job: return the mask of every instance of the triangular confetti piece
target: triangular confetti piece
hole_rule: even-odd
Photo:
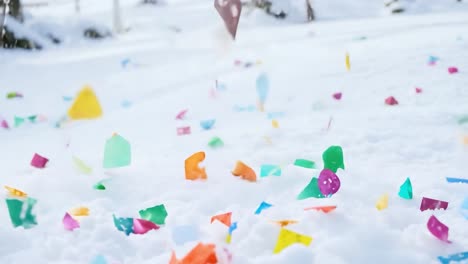
[[[278,239],[275,247],[273,251],[274,254],[280,253],[282,250],[292,245],[293,244],[298,243],[302,244],[306,246],[309,246],[312,241],[312,237],[300,234],[286,229],[282,228],[278,237]]]
[[[407,178],[405,182],[400,186],[399,196],[404,199],[412,199],[413,197],[413,193],[412,186],[411,182],[409,178]]]
[[[309,198],[324,198],[324,196],[321,192],[318,185],[318,179],[314,177],[310,182],[297,197],[298,200],[301,200]]]
[[[379,199],[376,204],[376,207],[379,211],[387,208],[388,207],[389,195],[387,194],[383,194],[385,195],[382,195]]]
[[[72,218],[72,216],[70,214],[66,213],[62,221],[65,229],[71,231],[73,231],[75,229],[80,227],[80,226],[79,222]]]
[[[226,213],[214,216],[211,218],[211,222],[212,224],[214,220],[217,220],[222,223],[229,227],[231,226],[231,220],[232,212],[227,212],[229,213]]]
[[[159,226],[150,221],[145,220],[141,219],[133,219],[133,233],[136,234],[145,234],[150,231],[152,230],[156,230],[160,228]]]
[[[22,191],[8,186],[4,186],[7,191],[8,191],[10,196],[15,197],[23,198],[27,197],[27,194],[26,193]]]
[[[87,119],[92,119],[97,118],[102,116],[102,110],[98,100],[94,92],[91,87],[85,86],[78,94],[70,109],[68,111],[68,115],[72,120]]]

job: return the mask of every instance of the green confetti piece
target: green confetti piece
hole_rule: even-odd
[[[467,115],[460,117],[458,120],[458,124],[462,125],[463,124],[468,123],[468,115]]]
[[[309,198],[325,198],[323,194],[321,192],[318,185],[318,179],[314,177],[310,182],[298,196],[297,199],[300,200],[306,199]]]
[[[303,159],[296,159],[294,163],[295,166],[299,166],[300,167],[312,169],[316,168],[315,166],[315,162],[309,160]]]
[[[331,146],[323,153],[322,157],[324,162],[324,169],[329,169],[334,172],[336,173],[338,169],[338,168],[345,169],[344,163],[343,152],[341,147],[339,146]]]
[[[213,148],[218,148],[224,146],[224,142],[220,139],[222,138],[217,137],[213,137],[209,142],[208,145]]]
[[[93,186],[94,189],[99,190],[106,190],[106,187],[100,182],[96,184]]]
[[[413,194],[412,185],[410,179],[411,178],[407,178],[405,182],[400,186],[399,196],[404,199],[408,199],[408,200],[413,198]]]
[[[131,161],[131,150],[130,143],[122,137],[120,135],[114,134],[111,138],[106,141],[104,156],[103,167],[106,168],[113,168],[122,167],[130,165]]]
[[[26,118],[29,120],[29,121],[34,123],[36,121],[37,117],[37,115],[33,115]]]
[[[32,228],[33,226],[37,225],[36,218],[32,213],[32,210],[37,201],[37,200],[28,197],[24,200],[14,199],[6,199],[7,206],[9,211],[11,221],[14,227],[22,226],[26,229]]]
[[[14,119],[14,126],[17,127],[18,127],[25,122],[25,119],[20,117],[15,116]]]
[[[163,225],[165,224],[165,220],[168,214],[163,204],[142,210],[139,211],[140,216],[142,219],[150,221],[158,225]]]
[[[6,97],[9,99],[15,98],[17,95],[17,93],[15,92],[11,92],[6,94],[8,95]]]

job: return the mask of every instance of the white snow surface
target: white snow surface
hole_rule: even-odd
[[[216,243],[221,263],[228,263],[222,253],[225,247],[232,252],[235,264],[322,263],[417,263],[426,264],[439,263],[437,257],[468,250],[468,225],[459,208],[468,193],[468,184],[447,184],[445,177],[467,178],[468,146],[462,144],[460,138],[468,133],[468,128],[457,124],[457,117],[468,113],[468,17],[466,2],[451,8],[424,7],[426,11],[437,9],[438,13],[426,12],[388,17],[362,11],[359,19],[350,11],[344,18],[307,24],[283,24],[259,14],[242,16],[235,43],[231,41],[210,1],[188,1],[178,0],[159,7],[145,7],[123,0],[123,22],[131,30],[114,38],[100,41],[79,40],[76,33],[62,45],[35,52],[0,50],[0,114],[12,125],[13,116],[44,115],[49,120],[35,124],[26,123],[10,130],[0,129],[0,184],[18,188],[39,201],[34,209],[39,224],[32,229],[12,228],[5,202],[0,207],[0,263],[90,263],[97,254],[103,254],[112,263],[168,263],[172,249],[181,258],[199,241]],[[342,188],[332,198],[296,200],[297,195],[323,167],[322,152],[332,145],[342,145],[346,169],[337,171]],[[97,120],[73,122],[56,129],[55,124],[71,105],[62,96],[74,96],[86,83],[93,87],[103,107],[104,116]],[[73,15],[73,5],[59,5],[28,10],[33,16],[63,25],[84,18],[111,26],[110,0],[84,9],[80,17]],[[112,216],[139,217],[137,211],[163,203],[169,214],[162,229],[142,235],[126,235],[114,228]],[[132,144],[132,165],[121,169],[102,169],[104,143],[116,131]],[[280,228],[270,221],[285,219],[300,221],[286,228],[314,238],[310,246],[294,245],[274,256],[273,251]],[[281,164],[283,171],[280,177],[259,178],[255,184],[230,175],[237,160],[242,160],[259,174],[261,164]],[[269,75],[271,86],[264,112],[235,112],[233,106],[256,105],[255,77],[264,72]],[[196,151],[206,151],[207,181],[186,181],[184,175],[184,160]],[[72,232],[64,229],[61,221],[66,211],[78,206],[90,207],[91,215],[81,220],[81,227]],[[449,227],[451,244],[440,241],[429,233],[425,225],[432,214]],[[228,228],[216,222],[210,225],[210,216],[231,211],[238,224],[230,245],[224,242]],[[448,209],[422,212],[418,209],[423,196],[450,202]],[[412,180],[414,196],[411,201],[398,197],[399,188],[408,176]],[[51,159],[44,170],[32,168],[29,163],[35,152]],[[74,167],[72,156],[78,157],[94,168],[92,175],[83,175]],[[291,165],[297,157],[316,161],[318,170],[310,170]],[[375,208],[376,200],[385,193],[390,195],[389,207],[381,212]],[[320,205],[336,205],[338,209],[328,214],[302,209]],[[214,136],[220,136],[226,144],[222,149],[211,150],[206,143]],[[284,117],[278,118],[280,128],[273,129],[266,112],[284,112]],[[213,118],[217,120],[213,130],[203,131],[198,122]],[[209,96],[216,80],[227,87],[214,98]],[[192,135],[176,136],[176,128],[188,125],[192,128]],[[257,216],[253,213],[263,200],[274,205]],[[234,60],[262,63],[249,68],[234,66]],[[23,93],[23,99],[6,100],[5,94],[12,91]],[[175,114],[189,108],[186,121],[175,120]],[[400,105],[386,106],[384,99],[394,95]],[[92,186],[104,178],[106,191],[93,190]],[[427,66],[429,55],[440,57],[436,66]],[[351,72],[345,69],[345,55],[348,51],[351,59]],[[189,230],[176,239],[174,235],[183,225]],[[450,66],[457,66],[461,72],[451,75],[447,71]],[[334,92],[344,93],[341,102],[331,98]],[[125,69],[120,63],[127,58],[131,61]],[[414,87],[422,87],[423,93],[415,94]],[[131,102],[131,107],[121,107],[124,100]],[[178,240],[194,240],[181,244]]]

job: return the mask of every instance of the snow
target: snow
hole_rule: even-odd
[[[460,137],[468,134],[468,127],[457,125],[457,117],[468,113],[468,30],[467,3],[448,4],[443,8],[440,2],[408,14],[389,17],[364,8],[361,0],[348,10],[351,1],[328,1],[337,14],[323,15],[324,19],[312,24],[282,24],[258,13],[242,15],[236,42],[232,43],[210,1],[188,1],[178,0],[161,7],[136,6],[134,1],[122,1],[124,22],[131,30],[112,39],[82,42],[71,36],[63,45],[36,52],[0,50],[0,114],[12,125],[13,116],[45,115],[49,121],[0,131],[1,184],[18,188],[39,201],[34,209],[39,224],[31,229],[13,228],[5,204],[0,207],[0,263],[89,263],[101,253],[112,263],[168,263],[172,249],[180,258],[200,241],[215,243],[220,257],[227,264],[224,248],[229,248],[235,264],[252,263],[382,263],[438,263],[437,257],[468,250],[468,225],[459,208],[467,194],[467,184],[447,184],[445,177],[467,177],[464,165],[468,157],[468,147],[461,143]],[[322,168],[322,153],[331,145],[343,146],[346,170],[338,170],[342,188],[332,198],[296,200],[297,195]],[[86,83],[93,87],[103,107],[104,117],[97,120],[66,123],[59,129],[54,126],[71,105],[62,96],[74,96]],[[112,217],[139,217],[137,211],[164,203],[169,214],[162,229],[142,235],[126,236],[114,227]],[[121,169],[102,169],[104,143],[116,131],[132,144],[132,165]],[[271,86],[265,107],[267,112],[284,112],[284,117],[278,118],[279,128],[273,129],[266,113],[233,111],[234,106],[256,105],[255,79],[263,72],[268,74]],[[75,36],[80,19],[73,17],[73,6],[59,5],[29,10],[33,15],[61,25],[64,33]],[[280,228],[270,221],[285,219],[300,221],[286,228],[313,237],[311,246],[293,245],[277,255],[272,254]],[[238,159],[259,172],[262,164],[282,165],[282,176],[262,178],[255,184],[230,175]],[[206,151],[207,181],[185,181],[184,160],[196,151]],[[100,4],[84,6],[80,17],[108,27],[112,26],[110,1]],[[61,221],[66,212],[78,206],[89,206],[91,215],[80,220],[80,228],[70,232],[64,229]],[[449,227],[451,244],[439,241],[429,233],[425,225],[432,214]],[[210,224],[211,216],[231,211],[238,226],[229,245],[224,242],[228,228],[217,222]],[[448,210],[419,212],[422,197],[449,201]],[[411,201],[398,198],[398,189],[408,176],[412,181],[414,197]],[[35,152],[51,160],[43,171],[28,165]],[[82,175],[74,166],[72,156],[76,156],[94,169],[91,175]],[[319,170],[310,170],[291,165],[298,158],[314,160]],[[376,201],[385,193],[390,194],[389,207],[381,212],[375,208]],[[320,205],[338,205],[330,214],[302,209]],[[214,136],[222,137],[225,147],[211,150],[206,143]],[[200,127],[199,121],[216,118],[216,125],[207,132]],[[192,129],[192,135],[177,136],[175,128],[189,125]],[[227,86],[212,99],[209,91],[215,87],[215,80]],[[258,215],[253,214],[262,200],[274,205]],[[21,92],[25,98],[8,100],[2,95],[12,91]],[[384,99],[394,95],[400,105],[386,106]],[[97,191],[91,187],[104,178],[106,191]],[[434,67],[426,65],[430,54],[441,59]],[[182,109],[188,109],[186,121],[174,120]],[[235,60],[255,63],[249,68],[234,66]],[[345,55],[348,51],[351,61],[351,72],[346,72]],[[336,91],[344,93],[340,102],[331,97]],[[446,69],[457,66],[461,72],[450,75]],[[77,20],[68,33],[66,22]],[[421,94],[414,93],[415,86],[424,89]],[[344,7],[334,7],[333,3],[346,3]],[[317,13],[324,3],[317,0]]]

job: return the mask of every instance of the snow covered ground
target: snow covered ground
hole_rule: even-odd
[[[242,16],[236,43],[231,43],[211,1],[169,1],[165,7],[141,7],[124,0],[123,18],[130,31],[113,39],[100,41],[81,40],[73,31],[65,45],[38,52],[0,50],[0,114],[12,127],[14,116],[24,117],[39,114],[47,117],[47,122],[27,123],[0,132],[0,184],[18,188],[39,201],[34,210],[39,224],[32,229],[12,228],[6,204],[0,205],[0,263],[91,263],[97,254],[104,255],[112,263],[168,263],[172,249],[181,258],[200,241],[217,244],[220,260],[226,247],[233,255],[233,263],[275,264],[280,263],[439,263],[437,257],[468,250],[468,223],[459,209],[468,192],[468,184],[447,184],[445,177],[467,178],[465,163],[468,158],[468,145],[463,144],[461,138],[468,135],[468,127],[457,124],[457,119],[468,112],[468,4],[462,2],[448,11],[389,17],[366,14],[355,20],[353,13],[310,24],[280,24],[258,13]],[[346,169],[337,171],[342,188],[332,198],[296,200],[298,194],[323,167],[322,154],[331,145],[342,145]],[[65,123],[58,129],[55,125],[71,105],[63,96],[74,96],[86,83],[93,87],[102,105],[104,117],[96,120]],[[168,213],[165,226],[144,235],[125,235],[114,227],[112,215],[120,217],[139,217],[137,211],[164,203]],[[115,131],[131,142],[132,166],[119,169],[102,169],[104,143]],[[285,228],[314,238],[310,246],[292,245],[279,254],[272,254],[281,227],[271,222],[285,219],[299,221]],[[237,160],[245,162],[259,174],[261,165],[274,164],[282,167],[282,176],[261,178],[254,184],[231,175]],[[206,151],[207,181],[186,181],[183,161],[196,151]],[[73,6],[58,6],[29,10],[38,18],[50,17],[52,23],[74,23]],[[239,112],[234,109],[257,105],[256,79],[261,72],[268,75],[271,85],[264,112]],[[62,227],[64,213],[78,206],[88,206],[91,215],[81,220],[81,227],[71,232]],[[427,230],[426,223],[432,214],[449,227],[450,244],[438,240]],[[211,216],[232,211],[232,221],[238,223],[230,244],[224,243],[228,228],[217,222],[210,223]],[[83,9],[82,18],[93,19],[92,14],[99,14],[98,22],[111,26],[110,7],[103,4]],[[447,210],[419,211],[422,196],[450,202]],[[408,176],[412,181],[414,196],[412,200],[401,199],[397,192]],[[32,168],[29,164],[34,152],[51,159],[45,169]],[[78,157],[94,169],[91,175],[83,175],[74,166],[72,156]],[[317,162],[317,170],[306,169],[292,165],[297,157]],[[302,210],[308,206],[337,205],[337,209],[329,213]],[[388,208],[379,212],[374,205],[384,193],[390,194]],[[226,146],[213,150],[206,144],[215,135],[223,139]],[[214,118],[217,122],[210,131],[202,131],[199,121]],[[273,128],[269,112],[285,112],[277,120],[280,128]],[[191,126],[192,135],[177,136],[176,127]],[[262,201],[275,205],[258,215],[253,214]],[[12,90],[22,93],[25,98],[8,100],[3,96]],[[395,106],[384,105],[384,99],[393,95],[400,103]],[[188,108],[187,120],[175,120],[176,113]],[[104,178],[107,190],[93,190],[93,185]],[[352,70],[346,71],[344,55],[349,52]],[[441,58],[435,66],[427,66],[430,55]],[[235,60],[254,63],[248,68],[234,65]],[[447,68],[457,66],[460,73],[449,75]],[[343,98],[337,102],[331,95],[342,91]],[[178,233],[183,225],[193,232]],[[423,93],[415,94],[415,87],[423,88]],[[215,80],[226,88],[216,89]]]

